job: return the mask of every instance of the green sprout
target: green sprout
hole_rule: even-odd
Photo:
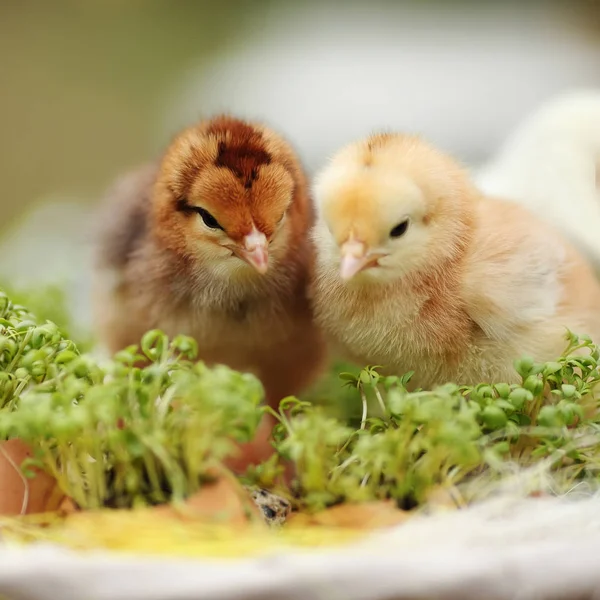
[[[82,508],[125,507],[181,501],[223,472],[223,462],[237,451],[237,443],[252,441],[265,410],[278,420],[272,436],[274,454],[269,460],[249,468],[244,481],[271,489],[280,486],[285,461],[296,468],[289,492],[297,509],[313,512],[338,503],[394,499],[401,508],[425,507],[437,488],[452,490],[466,503],[482,495],[490,482],[500,481],[509,464],[525,468],[543,464],[552,470],[553,490],[560,493],[584,481],[596,486],[600,477],[600,422],[597,391],[600,380],[600,349],[587,337],[567,332],[565,352],[553,362],[537,363],[526,356],[514,362],[520,383],[484,382],[474,386],[443,385],[431,390],[407,391],[413,373],[395,376],[383,375],[377,366],[329,375],[325,384],[302,399],[284,398],[277,410],[262,406],[263,389],[256,377],[221,366],[209,367],[198,361],[196,341],[180,335],[171,340],[160,331],[148,331],[139,345],[124,349],[104,364],[85,354],[50,321],[41,322],[0,291],[0,439],[19,438],[33,448],[34,458],[21,466],[29,477],[31,465],[43,468],[55,477],[63,491]],[[337,400],[353,405],[341,411],[331,409]]]
[[[524,468],[543,460],[550,460],[559,489],[565,490],[581,479],[597,481],[600,463],[600,422],[594,390],[600,381],[599,362],[600,352],[589,338],[568,333],[565,351],[556,361],[538,364],[526,357],[514,362],[521,380],[519,384],[495,383],[460,387],[450,383],[431,390],[407,391],[413,372],[398,376],[382,376],[373,365],[357,373],[341,373],[342,385],[354,390],[363,410],[359,428],[353,429],[323,413],[322,409],[305,402],[286,401],[275,415],[279,419],[274,442],[279,456],[296,464],[296,478],[293,485],[297,507],[311,511],[344,501],[395,499],[402,508],[424,505],[432,491],[439,487],[455,489],[502,472],[503,466],[512,461]],[[369,406],[373,406],[376,415],[369,417]]]
[[[33,316],[0,294],[1,385],[0,439],[20,438],[34,449],[35,459],[27,464],[42,467],[55,477],[64,492],[83,508],[180,501],[195,491],[219,469],[224,459],[236,452],[235,442],[246,442],[253,438],[261,418],[262,385],[253,376],[235,372],[223,366],[209,368],[195,360],[197,349],[194,340],[180,336],[171,341],[161,332],[149,331],[141,341],[141,354],[136,346],[120,351],[107,365],[100,366],[92,357],[80,354],[73,343],[63,338],[53,323],[38,325]],[[147,366],[137,366],[144,360]]]

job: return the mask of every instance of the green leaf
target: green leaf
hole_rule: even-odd
[[[556,407],[547,405],[542,407],[537,418],[537,423],[544,427],[559,427],[563,424],[558,411]]]
[[[505,383],[499,383],[494,385],[494,387],[499,396],[500,397],[506,399],[509,395],[511,390],[509,385]]]
[[[526,356],[519,359],[514,362],[514,366],[517,372],[524,379],[530,374],[534,366],[534,359],[528,356]]]
[[[508,411],[509,413],[515,410],[515,409],[514,405],[510,402],[506,400],[502,399],[498,399],[494,401],[493,405],[503,410],[504,411]]]
[[[542,394],[544,386],[543,381],[536,375],[529,375],[525,380],[523,384],[524,388],[529,391],[535,396]]]
[[[359,377],[361,383],[367,385],[371,383],[371,377],[370,373],[366,370],[362,370]]]
[[[524,408],[525,404],[531,402],[533,399],[533,394],[528,390],[521,388],[517,388],[512,391],[509,395],[509,402],[513,405],[516,410],[521,410]]]
[[[505,426],[508,420],[506,413],[498,406],[490,405],[485,407],[481,413],[481,418],[484,425],[492,430],[499,429]]]

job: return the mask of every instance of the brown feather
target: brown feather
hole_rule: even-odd
[[[98,249],[98,266],[96,274],[96,299],[98,331],[102,341],[113,352],[129,344],[136,344],[147,329],[160,328],[171,336],[183,333],[197,338],[201,359],[210,364],[221,363],[258,375],[265,386],[269,402],[276,403],[284,396],[301,392],[321,372],[326,354],[321,333],[314,323],[306,292],[315,254],[307,236],[314,217],[304,172],[292,148],[283,138],[263,125],[245,122],[230,116],[221,116],[189,127],[176,136],[157,165],[149,165],[128,176],[113,190],[106,205]],[[239,243],[255,226],[269,241],[269,270],[263,276],[231,254],[224,244]],[[225,231],[213,231],[203,228],[195,207],[209,211]]]

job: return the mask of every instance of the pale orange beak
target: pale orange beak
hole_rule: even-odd
[[[367,267],[368,263],[366,245],[358,240],[352,239],[341,245],[341,253],[340,276],[345,280],[349,280]]]
[[[341,247],[341,252],[340,275],[342,279],[349,280],[362,271],[373,266],[377,265],[378,259],[385,255],[382,253],[373,253],[369,252],[367,247],[364,243],[352,238],[346,242]]]
[[[265,274],[268,269],[268,243],[264,234],[253,228],[252,232],[244,237],[242,247],[238,249],[238,256],[244,260],[250,265],[255,268],[258,273]]]

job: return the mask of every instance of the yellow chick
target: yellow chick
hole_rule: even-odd
[[[522,207],[506,201],[484,197],[458,162],[417,137],[382,133],[343,148],[317,177],[314,185],[318,216],[312,234],[318,251],[313,293],[316,319],[340,354],[360,365],[381,365],[389,374],[415,370],[414,385],[428,387],[451,381],[461,384],[517,380],[512,361],[526,354],[539,361],[555,359],[565,347],[565,328],[600,339],[600,287],[590,267],[561,236]]]

